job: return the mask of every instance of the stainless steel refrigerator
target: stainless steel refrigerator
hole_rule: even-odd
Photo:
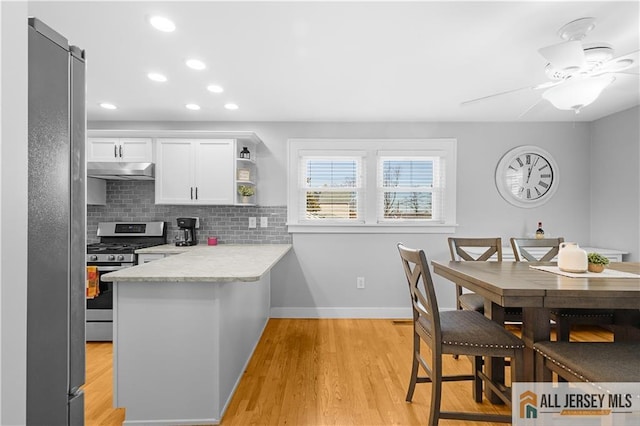
[[[36,18],[28,18],[28,268],[27,291],[27,406],[26,420],[28,425],[82,425],[84,421],[84,396],[80,388],[85,379],[85,252],[86,242],[85,219],[85,70],[84,51],[68,44],[66,39]]]

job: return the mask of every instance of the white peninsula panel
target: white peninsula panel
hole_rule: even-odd
[[[268,320],[270,307],[270,270],[290,249],[290,245],[220,246],[200,247],[152,262],[105,275],[105,279],[114,281],[114,406],[126,408],[125,424],[215,424],[219,423]]]

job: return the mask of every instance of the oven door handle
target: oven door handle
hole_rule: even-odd
[[[134,265],[121,266],[123,265],[119,266],[97,266],[97,271],[100,272],[110,272],[115,271],[129,267]]]

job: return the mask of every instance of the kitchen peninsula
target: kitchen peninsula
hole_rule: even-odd
[[[268,321],[270,306],[270,271],[291,248],[288,244],[271,245],[228,245],[183,247],[159,246],[138,251],[138,253],[165,253],[171,256],[104,275],[103,280],[114,282],[114,406],[127,408],[125,424],[218,424]]]

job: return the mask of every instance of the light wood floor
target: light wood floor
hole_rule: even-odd
[[[418,384],[411,404],[405,402],[411,362],[411,326],[409,322],[395,322],[391,320],[369,320],[337,319],[315,320],[271,318],[221,423],[226,425],[324,425],[354,426],[365,425],[425,425],[428,418],[431,384]],[[89,426],[98,425],[122,425],[126,410],[112,408],[112,343],[87,343],[87,383],[85,387],[85,424]],[[454,383],[443,383],[443,409],[509,413],[506,407],[493,405],[486,401],[477,405],[471,398],[471,386],[470,382]],[[611,341],[612,333],[597,327],[584,327],[572,332],[572,340],[589,341]],[[470,373],[470,361],[465,357],[456,360],[445,355],[444,374]],[[480,423],[443,420],[442,424],[461,425],[476,425]],[[517,334],[517,327],[512,328]]]

